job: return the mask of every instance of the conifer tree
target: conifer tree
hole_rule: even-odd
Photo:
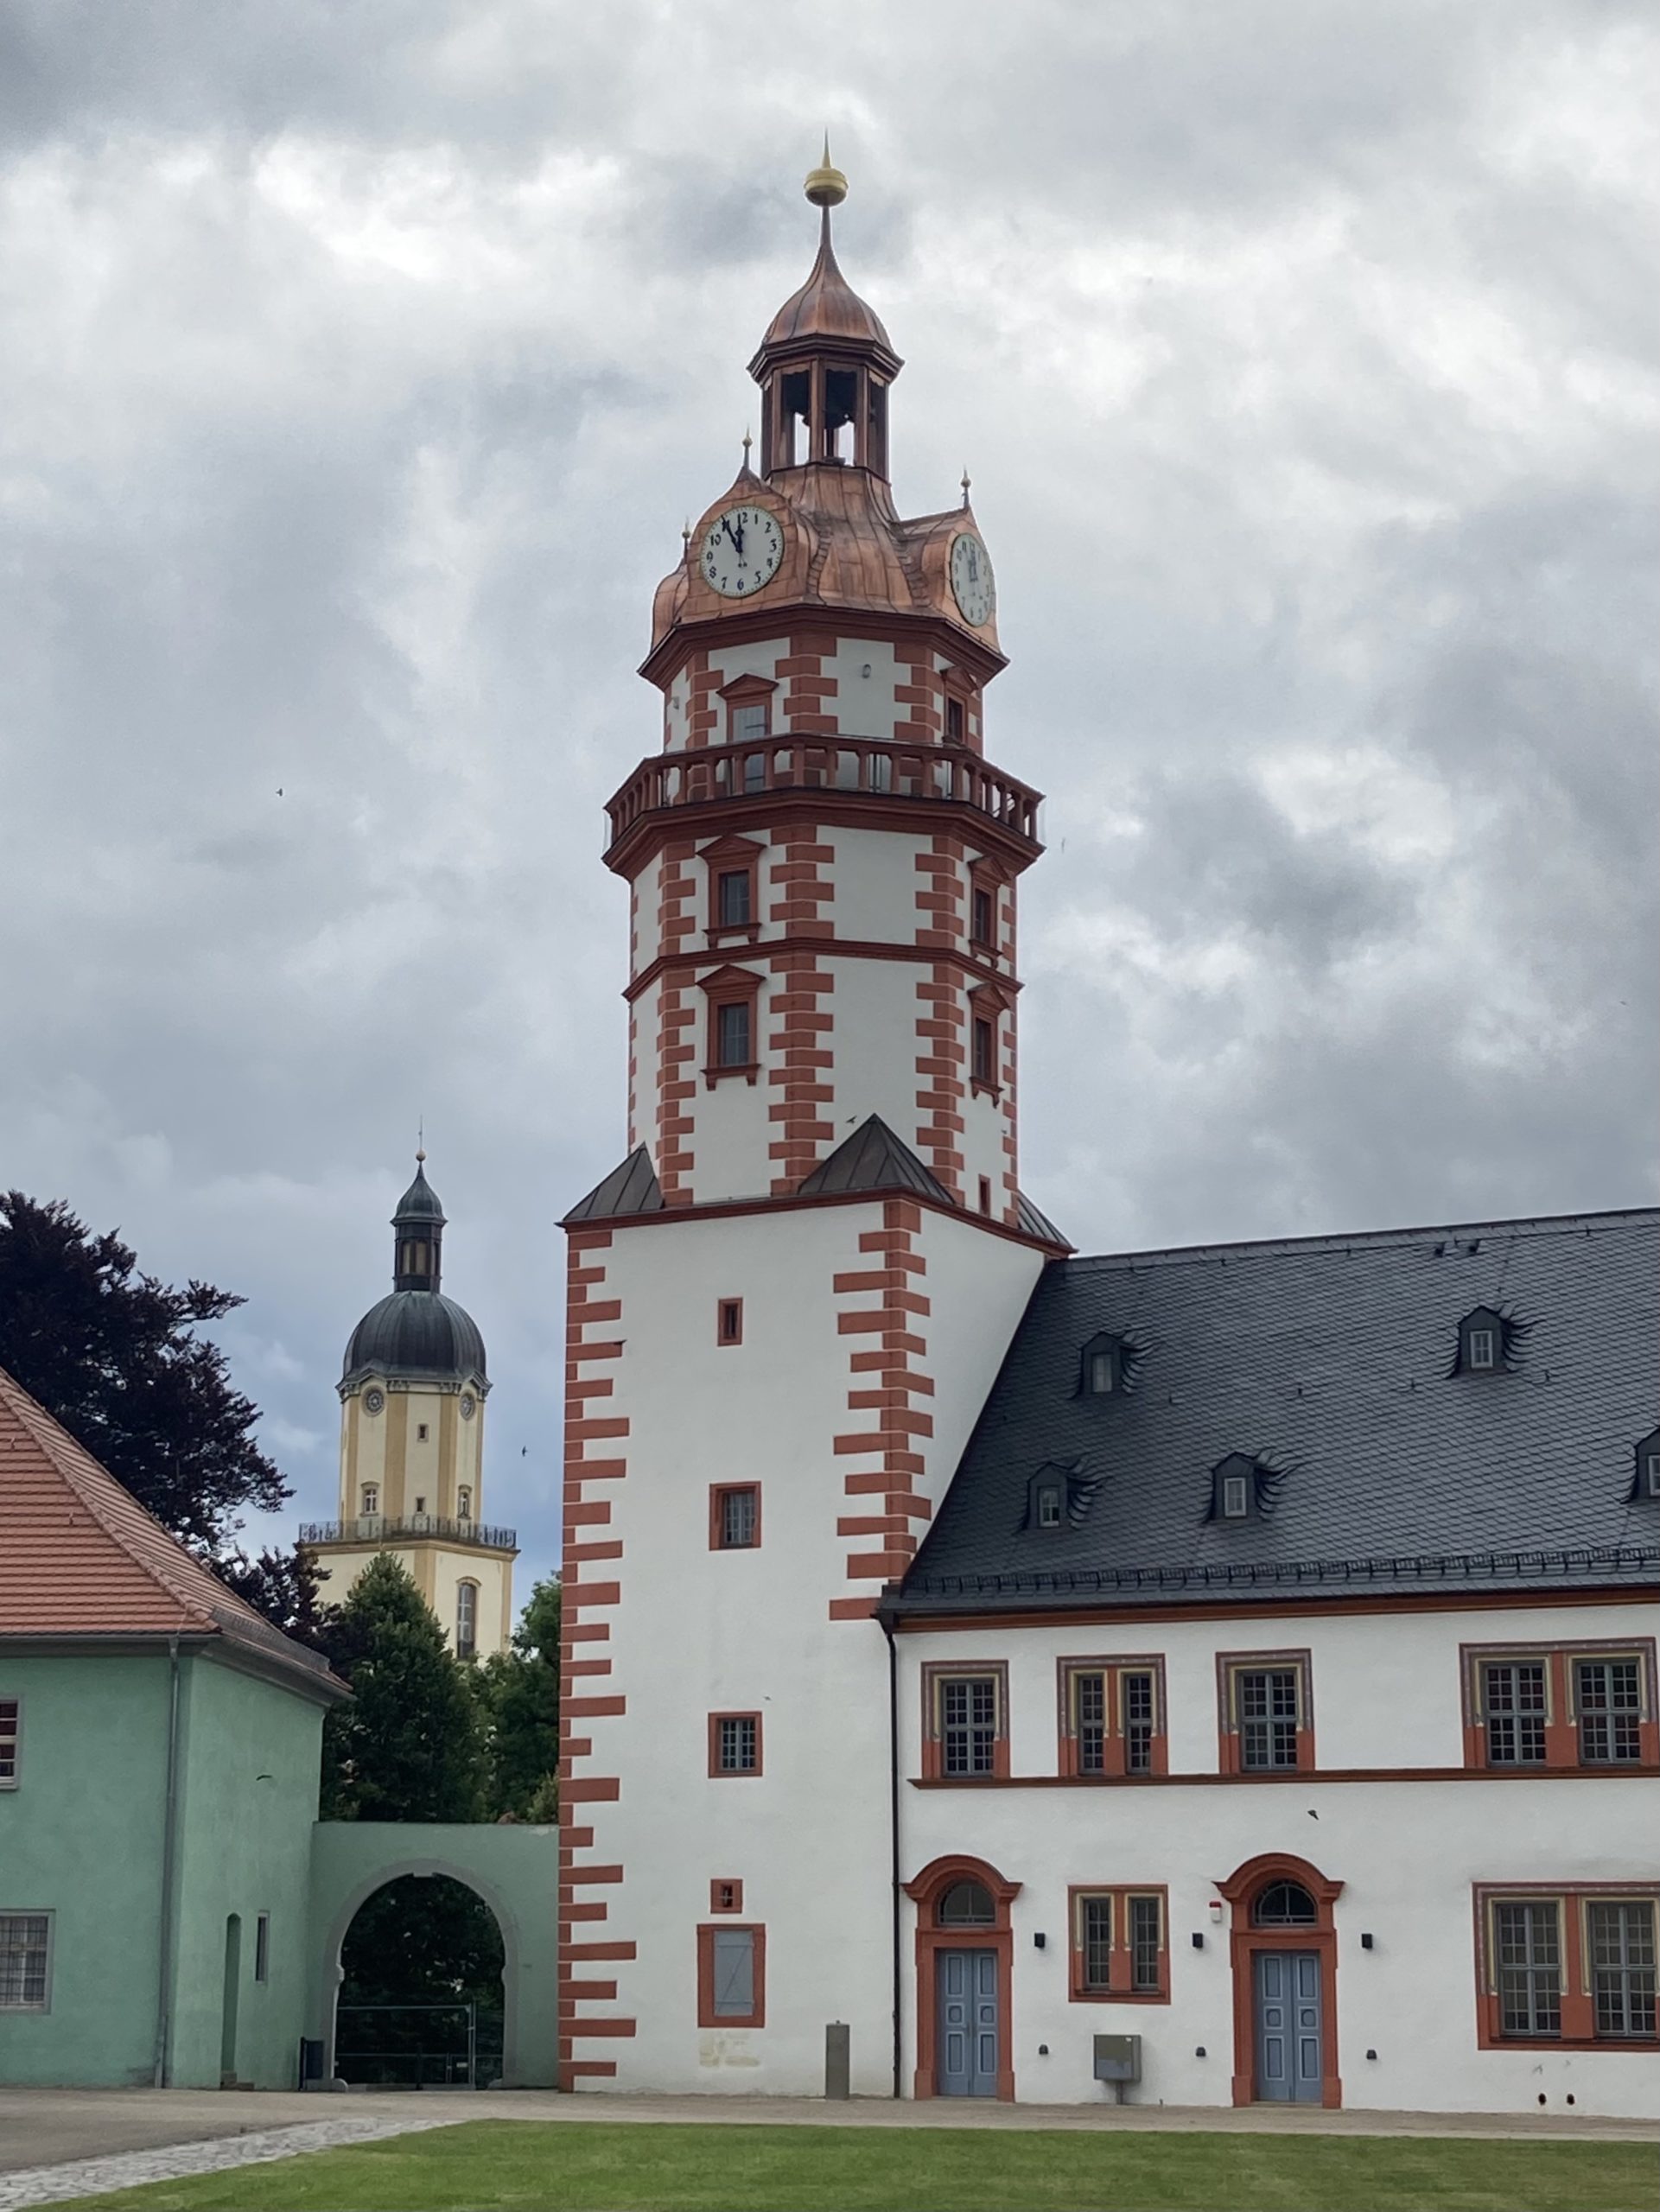
[[[385,1553],[371,1561],[340,1608],[328,1631],[331,1666],[352,1687],[353,1697],[332,1708],[325,1720],[322,1806],[323,1819],[467,1822],[486,1817],[484,1745],[479,1705],[466,1669],[448,1650],[441,1625],[399,1561]]]

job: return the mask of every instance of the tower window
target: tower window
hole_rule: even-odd
[[[825,420],[823,458],[847,464],[855,459],[855,427],[858,411],[858,375],[855,370],[827,369],[824,373]]]
[[[418,1423],[417,1429],[417,1440],[423,1442],[429,1440],[429,1425],[425,1423]]]
[[[735,1345],[742,1342],[743,1302],[741,1299],[724,1299],[717,1301],[717,1344],[722,1345]]]
[[[994,893],[988,888],[975,887],[971,898],[971,940],[976,945],[990,947],[995,943],[995,904]]]
[[[947,698],[945,704],[945,733],[948,741],[957,744],[964,743],[965,733],[965,709],[961,698],[951,696]]]
[[[741,1068],[753,1065],[752,1039],[752,1009],[747,1001],[723,1005],[716,1008],[716,1065],[724,1068]]]
[[[734,705],[730,711],[729,735],[732,742],[746,742],[766,739],[769,734],[769,714],[766,702],[752,702]]]
[[[364,1515],[372,1517],[378,1516],[379,1511],[379,1496],[378,1484],[367,1483],[363,1485],[361,1495],[361,1509]]]
[[[989,1177],[983,1175],[978,1178],[978,1193],[979,1212],[989,1218],[992,1212],[992,1199],[991,1181]]]
[[[995,1083],[995,1025],[988,1019],[977,1017],[972,1022],[971,1071],[975,1082],[989,1086]]]
[[[720,871],[716,882],[716,907],[719,927],[733,927],[749,924],[753,918],[752,878],[751,869],[745,868]]]
[[[802,370],[785,374],[779,378],[780,442],[779,465],[798,465],[805,459],[805,428],[810,416],[811,380],[811,371]]]
[[[458,1584],[456,1591],[455,1645],[458,1657],[469,1658],[474,1656],[476,1648],[478,1586],[474,1582],[464,1580]]]

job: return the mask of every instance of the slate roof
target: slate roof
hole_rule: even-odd
[[[611,1216],[663,1211],[665,1204],[647,1149],[640,1145],[563,1217],[562,1225]]]
[[[321,1658],[285,1636],[233,1592],[168,1531],[4,1370],[0,1369],[0,1637],[218,1638],[290,1674],[315,1696],[347,1694]]]
[[[872,1114],[803,1180],[798,1189],[800,1196],[820,1196],[865,1191],[905,1190],[944,1205],[952,1204],[950,1195],[913,1150],[904,1143],[878,1115]]]
[[[1660,1423],[1660,1212],[1646,1210],[1058,1261],[1045,1269],[936,1521],[892,1607],[899,1612],[1021,1610],[1261,1596],[1329,1588],[1412,1591],[1660,1584],[1660,1502],[1634,1497],[1635,1446]],[[1504,1372],[1453,1376],[1460,1319],[1485,1304],[1515,1323]],[[1237,1452],[1272,1469],[1260,1513],[1241,1522],[1210,1518],[1212,1468]],[[1082,1347],[1099,1332],[1125,1339],[1132,1370],[1123,1394],[1082,1395]],[[1032,1478],[1047,1464],[1062,1470],[1067,1509],[1057,1530],[1028,1526]]]

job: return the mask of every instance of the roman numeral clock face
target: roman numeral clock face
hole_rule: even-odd
[[[995,588],[990,563],[983,546],[974,534],[962,531],[953,540],[950,558],[950,575],[953,594],[964,620],[971,626],[980,627],[989,620],[995,603]]]
[[[784,543],[780,524],[768,510],[753,505],[739,505],[722,512],[709,527],[703,540],[699,566],[707,582],[722,596],[739,598],[757,593],[776,574],[781,560]]]

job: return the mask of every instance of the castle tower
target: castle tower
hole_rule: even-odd
[[[628,1156],[569,1216],[562,1901],[562,2074],[567,2087],[804,2094],[823,2086],[824,2023],[849,2024],[855,2091],[881,2094],[894,2080],[892,1946],[868,1902],[888,1894],[892,1853],[887,1651],[875,1605],[916,1552],[1041,1266],[1065,1246],[1018,1189],[1017,880],[1038,855],[1038,794],[987,760],[986,690],[1002,666],[991,565],[968,499],[913,520],[899,515],[888,482],[889,401],[900,359],[837,264],[829,218],[847,191],[827,156],[806,190],[824,215],[809,278],[773,318],[749,367],[762,392],[762,449],[702,517],[656,595],[645,675],[663,696],[661,742],[612,799],[607,863],[630,884]]]
[[[470,1314],[441,1291],[443,1208],[424,1176],[424,1153],[417,1153],[417,1173],[394,1213],[394,1287],[359,1323],[347,1344],[339,1393],[342,1406],[339,1520],[302,1529],[302,1540],[314,1551],[325,1596],[338,1602],[373,1556],[386,1551],[401,1560],[461,1655],[483,1657],[505,1647],[511,1633],[515,1531],[487,1524],[483,1515],[483,1437],[488,1382],[483,1339]]]

